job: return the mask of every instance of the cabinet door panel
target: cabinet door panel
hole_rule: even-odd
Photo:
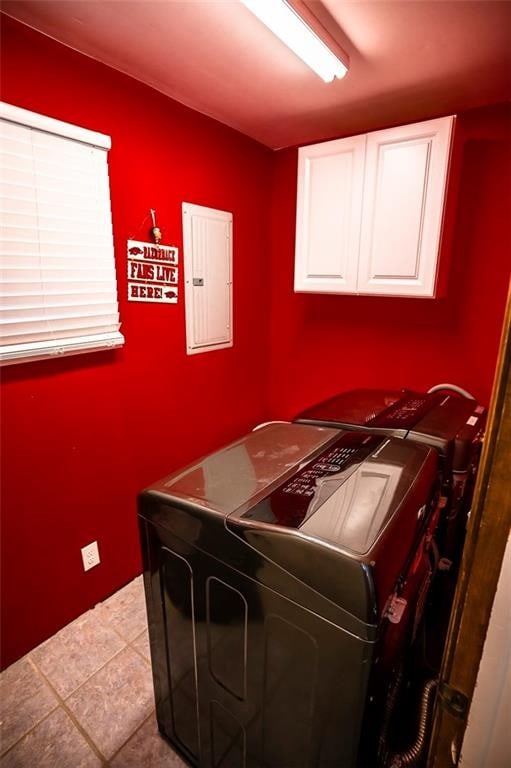
[[[352,292],[356,291],[357,266],[359,245],[365,141],[365,135],[333,141],[301,148],[299,152],[298,171],[296,247],[295,274],[295,291],[330,292]]]
[[[364,198],[358,279],[358,293],[434,297],[446,180],[453,118],[449,117],[424,123],[376,132],[367,136]]]

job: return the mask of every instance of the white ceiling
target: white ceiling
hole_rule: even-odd
[[[344,79],[326,85],[283,45],[237,0],[3,0],[2,11],[79,51],[143,81],[176,100],[237,129],[274,149],[450,113],[511,99],[511,2],[507,0],[393,0],[356,0],[306,0],[308,7],[350,56],[350,71]]]

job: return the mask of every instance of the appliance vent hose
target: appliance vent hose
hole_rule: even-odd
[[[431,695],[437,685],[437,680],[433,679],[425,683],[421,699],[419,720],[418,733],[416,741],[407,751],[393,755],[388,764],[389,768],[412,768],[417,765],[425,746],[427,726],[431,709],[431,705],[433,700]]]
[[[429,394],[439,391],[445,390],[449,391],[449,390],[461,395],[468,399],[475,400],[474,396],[466,390],[459,386],[454,384],[448,383],[443,383],[430,387],[426,393]]]

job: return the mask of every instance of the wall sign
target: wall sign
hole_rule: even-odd
[[[178,247],[169,246],[132,240],[127,240],[127,253],[128,301],[146,302],[177,303],[178,297]]]

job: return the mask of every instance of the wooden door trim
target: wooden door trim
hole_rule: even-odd
[[[511,524],[511,483],[510,476],[511,446],[511,291],[508,299],[490,408],[486,435],[474,494],[474,498],[453,606],[440,677],[441,681],[463,694],[471,703],[492,607]],[[456,716],[445,709],[437,696],[427,768],[451,768],[456,765],[466,726],[466,717]]]

